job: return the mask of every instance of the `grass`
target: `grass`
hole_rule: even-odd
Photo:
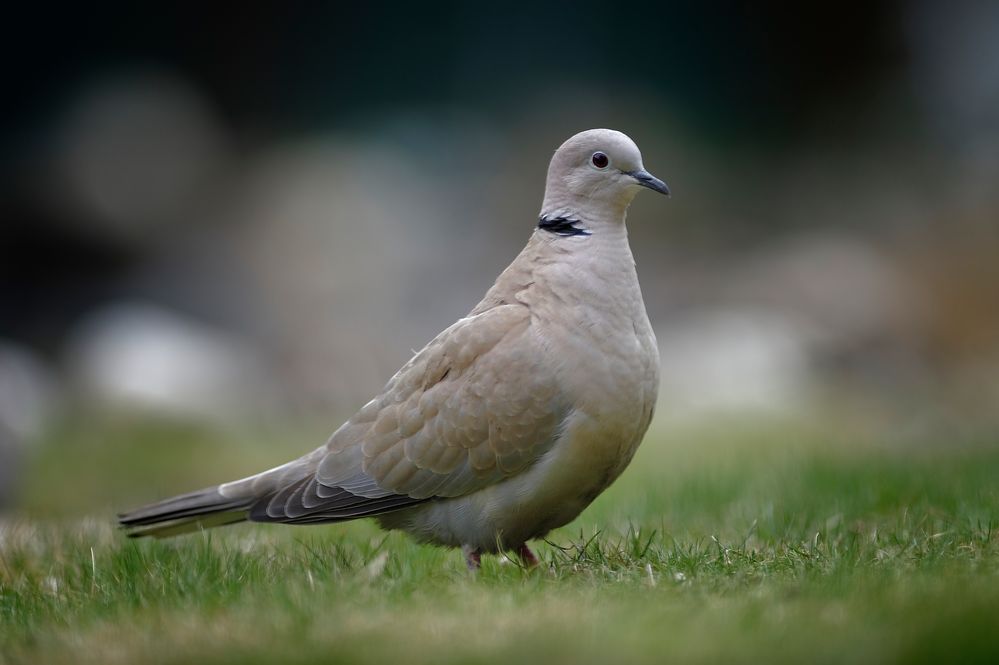
[[[555,663],[766,662],[999,662],[999,446],[989,441],[931,446],[893,445],[838,439],[799,428],[745,428],[651,434],[629,471],[579,519],[540,544],[541,570],[527,571],[503,559],[487,558],[477,577],[468,575],[459,553],[415,545],[399,534],[385,534],[369,523],[307,528],[241,526],[169,541],[127,541],[111,527],[111,507],[151,498],[148,484],[167,482],[160,495],[278,460],[290,453],[167,426],[113,423],[55,430],[28,470],[24,511],[0,527],[0,663],[213,663],[330,662],[483,663],[527,661]]]

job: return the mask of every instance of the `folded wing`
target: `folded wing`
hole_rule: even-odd
[[[553,445],[566,410],[542,344],[531,329],[529,308],[508,303],[460,320],[435,338],[391,379],[380,396],[370,402],[334,434],[321,452],[313,474],[285,481],[250,508],[250,520],[302,523],[338,521],[384,513],[434,499],[462,496],[514,476],[535,463]]]

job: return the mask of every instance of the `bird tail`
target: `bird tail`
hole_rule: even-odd
[[[128,537],[139,537],[150,536],[160,538],[173,536],[214,527],[242,522],[248,518],[249,509],[256,500],[252,497],[231,498],[223,496],[217,486],[174,497],[119,515],[119,524],[126,529]]]

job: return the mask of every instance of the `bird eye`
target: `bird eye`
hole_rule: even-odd
[[[591,161],[594,166],[599,169],[602,169],[607,167],[609,163],[609,159],[605,153],[599,152],[594,152],[591,158]]]

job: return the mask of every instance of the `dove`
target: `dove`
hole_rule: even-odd
[[[659,383],[659,354],[642,296],[625,224],[627,209],[643,187],[669,196],[668,186],[645,169],[638,146],[622,132],[595,128],[572,136],[556,150],[550,162],[539,221],[524,248],[470,313],[437,335],[390,379],[382,391],[335,431],[324,445],[296,460],[252,476],[161,501],[118,516],[128,535],[164,537],[242,521],[306,525],[373,517],[385,529],[403,531],[421,542],[462,549],[469,569],[479,568],[482,554],[515,553],[526,567],[538,565],[528,542],[574,520],[629,464],[653,417]]]

